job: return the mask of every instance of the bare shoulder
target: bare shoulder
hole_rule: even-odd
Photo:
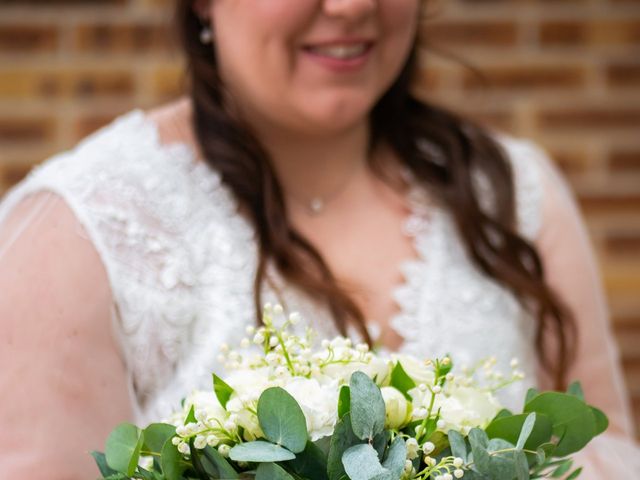
[[[145,118],[155,124],[161,144],[185,143],[191,145],[195,145],[195,140],[191,126],[191,100],[187,97],[182,97],[167,103],[157,106],[145,111]]]

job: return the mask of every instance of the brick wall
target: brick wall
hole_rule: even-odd
[[[517,134],[535,139],[548,148],[567,175],[579,196],[598,255],[611,305],[616,335],[623,355],[624,367],[640,427],[640,0],[430,0],[433,15],[424,21],[422,32],[439,54],[425,50],[422,94]],[[31,165],[69,146],[110,119],[136,106],[145,108],[173,97],[180,92],[182,62],[166,31],[172,0],[1,0],[0,5],[0,192],[22,178]],[[485,73],[485,82],[446,57],[459,55]]]

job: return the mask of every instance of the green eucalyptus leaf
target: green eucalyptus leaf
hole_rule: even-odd
[[[106,457],[104,453],[96,451],[92,451],[91,454],[95,461],[100,472],[103,477],[108,477],[106,476],[117,474],[118,472],[109,467],[106,461]]]
[[[281,467],[274,463],[262,463],[257,467],[256,473],[255,480],[296,480]]]
[[[296,458],[286,463],[287,468],[298,476],[307,480],[327,480],[327,456],[321,448],[313,442],[309,441],[306,446],[304,451],[296,455]]]
[[[105,453],[107,463],[109,467],[118,472],[132,476],[135,471],[140,456],[140,452],[143,442],[143,437],[140,429],[134,425],[127,423],[122,423],[113,430],[107,439]]]
[[[596,435],[600,435],[602,433],[608,428],[609,422],[608,417],[599,409],[590,405],[591,410],[596,422]]]
[[[387,429],[376,435],[373,440],[372,445],[378,454],[378,458],[384,458],[385,451],[389,442],[391,434]]]
[[[518,439],[516,443],[516,447],[519,451],[524,448],[525,444],[532,432],[536,421],[536,413],[532,411],[526,418],[522,426]]]
[[[483,474],[490,475],[492,471],[491,459],[487,449],[489,442],[488,438],[485,432],[478,428],[473,428],[470,432],[468,437],[472,451],[475,465],[478,471]]]
[[[453,456],[465,459],[467,458],[467,450],[465,441],[463,436],[458,432],[454,430],[449,430],[448,434],[447,434],[450,445],[451,451]]]
[[[182,455],[172,443],[171,439],[168,439],[163,446],[161,453],[161,460],[160,460],[162,471],[167,480],[182,480],[182,475],[190,465],[183,459]]]
[[[405,441],[398,435],[391,444],[387,452],[387,455],[381,465],[390,472],[394,479],[400,478],[404,468],[407,455],[407,451]]]
[[[526,455],[521,449],[520,451],[515,452],[515,464],[516,480],[529,480],[530,478],[528,461]]]
[[[573,462],[571,459],[567,459],[561,463],[560,464],[553,472],[551,475],[552,478],[557,478],[561,477],[570,470],[573,464]]]
[[[298,453],[304,450],[308,439],[308,435],[304,413],[294,398],[285,390],[279,387],[273,387],[264,391],[259,398],[257,412],[260,425],[267,439],[276,444],[284,446],[293,453]]]
[[[525,412],[536,412],[546,415],[551,420],[553,427],[553,434],[561,438],[556,447],[555,456],[563,457],[581,450],[596,434],[596,419],[590,408],[581,400],[574,396],[557,392],[545,392],[535,397],[525,405]]]
[[[497,413],[493,420],[494,420],[506,417],[512,416],[513,414],[510,410],[503,408]]]
[[[342,418],[346,414],[350,412],[350,390],[348,385],[342,385],[339,391],[338,408],[338,418]]]
[[[494,419],[486,429],[486,432],[489,438],[501,438],[515,445],[518,441],[524,425],[528,417],[528,413],[515,415]],[[552,434],[552,423],[548,416],[536,412],[535,420],[533,427],[523,447],[529,450],[534,450],[539,446],[549,441]]]
[[[145,428],[143,432],[145,450],[151,452],[160,453],[166,441],[174,436],[175,436],[176,430],[175,426],[163,423],[154,423]]]
[[[352,424],[350,414],[347,414],[337,422],[330,442],[327,464],[327,472],[330,480],[340,480],[346,475],[342,461],[342,457],[345,451],[352,446],[361,443],[360,439],[353,434]]]
[[[512,479],[516,477],[517,471],[516,463],[514,457],[514,452],[510,452],[506,454],[490,457],[489,462],[489,474],[492,479],[497,480]]]
[[[274,462],[291,460],[295,458],[295,454],[281,446],[261,440],[251,442],[243,443],[234,446],[230,451],[229,458],[234,461],[257,462]]]
[[[567,394],[574,396],[578,398],[584,402],[585,400],[584,394],[583,390],[579,381],[575,381],[568,386],[567,390]]]
[[[516,447],[512,443],[500,438],[491,438],[488,444],[487,449],[490,453],[507,449],[513,449]]]
[[[217,471],[220,478],[228,479],[230,480],[239,478],[238,474],[224,457],[215,449],[207,445],[202,451],[206,461],[202,463],[207,463],[213,466]]]
[[[579,477],[579,476],[582,472],[583,467],[579,467],[570,474],[565,480],[574,480]]]
[[[387,479],[391,480],[391,473],[381,465],[376,451],[369,443],[354,445],[345,451],[342,458],[342,462],[345,470],[350,480],[360,480]]]
[[[403,394],[407,400],[411,401],[411,397],[408,393],[408,391],[416,387],[415,381],[408,375],[399,361],[398,361],[393,368],[391,373],[390,386],[395,388]]]
[[[234,389],[225,382],[219,377],[213,373],[213,386],[214,392],[221,406],[226,409],[226,405],[234,391]]]
[[[537,389],[532,387],[527,390],[525,398],[525,405],[528,403],[535,397],[541,393]]]
[[[357,371],[352,374],[350,381],[350,389],[351,419],[353,431],[357,437],[363,440],[371,440],[378,434],[383,431],[385,422],[385,406],[383,398],[379,388],[364,372]]]

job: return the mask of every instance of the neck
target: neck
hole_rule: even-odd
[[[292,210],[308,209],[315,198],[325,203],[327,209],[345,195],[350,187],[363,178],[367,171],[369,132],[367,122],[363,122],[351,129],[330,135],[318,136],[305,136],[288,132],[260,132],[261,139],[271,157],[276,174],[281,184],[288,207]]]

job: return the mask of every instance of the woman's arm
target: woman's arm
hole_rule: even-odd
[[[3,478],[42,478],[68,480],[95,478],[99,473],[89,453],[93,449],[103,450],[108,432],[118,423],[132,418],[125,369],[112,334],[112,297],[105,271],[98,255],[83,229],[63,200],[52,193],[43,192],[26,197],[0,226],[0,390],[3,394],[0,416],[0,468]]]
[[[633,443],[633,433],[632,420],[617,349],[609,322],[609,314],[598,268],[585,226],[575,200],[566,183],[557,169],[542,152],[539,160],[543,170],[544,192],[541,229],[536,243],[541,255],[549,283],[571,309],[575,316],[579,334],[576,360],[568,374],[569,381],[577,380],[581,382],[587,401],[603,410],[609,418],[611,424],[606,434],[598,438],[577,458],[576,463],[585,465],[584,473],[580,478],[586,480],[605,478],[640,478],[640,448]],[[550,388],[549,378],[541,371],[539,381],[543,387]]]

